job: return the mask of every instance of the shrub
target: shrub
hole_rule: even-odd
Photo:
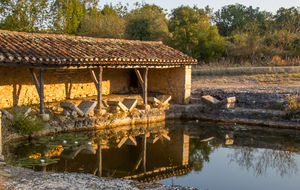
[[[286,98],[287,104],[285,110],[285,111],[289,112],[292,116],[296,116],[295,115],[300,113],[300,104],[298,98],[299,98],[298,94],[291,94],[290,96]]]
[[[44,122],[42,118],[38,116],[29,115],[25,116],[25,114],[17,113],[19,114],[15,114],[12,121],[9,121],[8,126],[16,130],[21,133],[26,134],[30,134],[36,131],[38,131],[44,128]]]

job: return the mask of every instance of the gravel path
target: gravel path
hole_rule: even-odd
[[[34,172],[30,170],[25,168],[13,167],[2,168],[6,173],[6,178],[2,185],[7,189],[22,190],[38,190],[42,189],[65,190],[79,190],[83,189],[87,190],[94,189],[121,190],[137,190],[142,189],[165,190],[193,190],[197,189],[192,187],[172,186],[167,186],[157,183],[141,183],[137,181],[103,178],[96,177],[96,176],[91,174],[65,173],[52,173]],[[0,172],[0,176],[3,177],[3,173]]]

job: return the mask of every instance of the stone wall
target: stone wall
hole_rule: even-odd
[[[159,92],[163,94],[171,95],[172,96],[172,100],[177,103],[181,103],[185,104],[189,102],[190,95],[191,91],[191,66],[186,66],[184,67],[175,68],[163,69],[149,69],[148,80],[148,91],[151,92]]]
[[[63,101],[67,98],[76,98],[97,95],[96,89],[88,69],[73,69],[71,70],[45,70],[44,90],[45,98],[45,102]],[[39,104],[39,97],[28,68],[0,67],[0,108],[7,108],[16,105],[22,105]],[[128,92],[130,84],[130,69],[103,69],[103,94],[120,93]],[[38,80],[39,78],[39,70],[35,70]]]

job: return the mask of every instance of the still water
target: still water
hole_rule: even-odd
[[[300,182],[299,177],[300,157],[299,153],[300,147],[300,131],[280,129],[274,129],[225,123],[212,123],[206,122],[173,120],[155,124],[135,126],[127,126],[111,129],[92,131],[86,131],[78,133],[64,133],[16,143],[7,144],[5,151],[9,156],[12,163],[19,166],[31,168],[37,171],[65,172],[91,173],[98,176],[133,179],[145,182],[157,181],[166,185],[176,185],[191,186],[201,189],[245,189],[292,189],[299,189]]]

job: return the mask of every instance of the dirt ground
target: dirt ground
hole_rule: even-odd
[[[271,74],[251,75],[229,76],[193,76],[192,79],[192,92],[197,89],[202,88],[215,88],[213,89],[220,88],[226,88],[230,87],[231,88],[251,87],[274,86],[280,86],[284,87],[286,86],[295,87],[300,87],[300,73],[294,73],[292,74]]]

